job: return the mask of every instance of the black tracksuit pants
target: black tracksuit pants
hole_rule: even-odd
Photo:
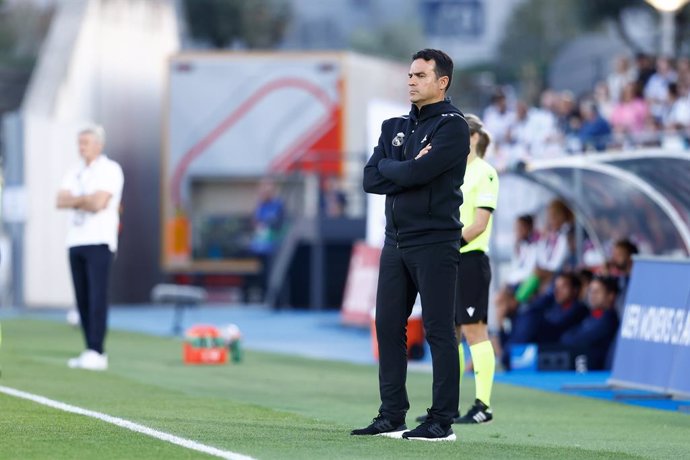
[[[407,362],[406,332],[407,320],[411,313],[418,291],[421,295],[423,324],[432,355],[433,375],[433,398],[430,413],[433,418],[443,423],[451,423],[458,410],[459,396],[459,361],[454,319],[455,284],[457,280],[459,257],[459,242],[446,242],[442,243],[402,248],[385,245],[381,254],[376,306],[376,329],[379,351],[379,379],[381,402],[380,413],[391,420],[404,420],[409,404],[406,388]]]
[[[69,248],[69,257],[76,300],[80,316],[81,325],[87,348],[103,354],[107,323],[107,299],[109,274],[113,254],[105,243],[101,245],[91,245],[77,246]]]

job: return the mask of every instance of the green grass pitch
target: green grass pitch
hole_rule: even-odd
[[[348,430],[367,424],[378,408],[377,367],[366,366],[247,351],[241,364],[216,367],[192,367],[181,364],[181,341],[130,333],[111,332],[107,340],[111,369],[103,373],[67,369],[66,360],[79,352],[82,344],[79,331],[59,323],[22,319],[3,320],[3,343],[0,349],[1,385],[121,418],[208,445],[261,459],[369,459],[548,458],[690,458],[690,416],[496,384],[493,399],[495,421],[490,425],[453,427],[459,439],[453,443],[428,443],[373,437],[351,437]],[[0,394],[0,459],[72,459],[79,458],[148,459],[211,458],[206,455],[96,420]],[[431,375],[413,372],[408,377],[408,389],[412,407],[407,420],[409,427],[431,402]],[[460,397],[465,408],[472,402],[474,393],[472,379],[465,379]]]

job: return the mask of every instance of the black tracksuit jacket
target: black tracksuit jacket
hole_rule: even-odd
[[[379,142],[364,169],[363,187],[366,193],[386,194],[385,213],[386,217],[385,244],[402,248],[418,245],[460,240],[462,226],[459,214],[462,197],[460,187],[463,181],[469,149],[469,128],[461,112],[447,100],[424,106],[419,110],[413,105],[409,115],[390,119],[383,122]],[[431,150],[419,160],[414,159],[421,149],[432,144]]]

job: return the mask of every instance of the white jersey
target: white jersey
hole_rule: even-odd
[[[102,154],[89,165],[82,161],[66,174],[62,182],[61,189],[69,191],[74,196],[88,195],[100,191],[108,192],[112,195],[105,208],[95,213],[81,210],[70,210],[70,223],[67,238],[67,247],[106,244],[113,253],[117,250],[119,223],[119,210],[124,180],[123,172],[120,165]]]
[[[510,270],[506,280],[508,284],[514,285],[518,285],[534,272],[537,261],[537,242],[527,239],[519,242],[511,260]]]
[[[537,266],[542,269],[551,272],[557,272],[562,269],[569,255],[569,247],[568,236],[572,226],[565,224],[556,232],[549,232],[543,235],[537,243]]]

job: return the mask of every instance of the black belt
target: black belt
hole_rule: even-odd
[[[484,251],[480,250],[471,250],[473,251],[463,252],[460,253],[462,257],[468,256],[470,257],[483,256],[487,254]]]

